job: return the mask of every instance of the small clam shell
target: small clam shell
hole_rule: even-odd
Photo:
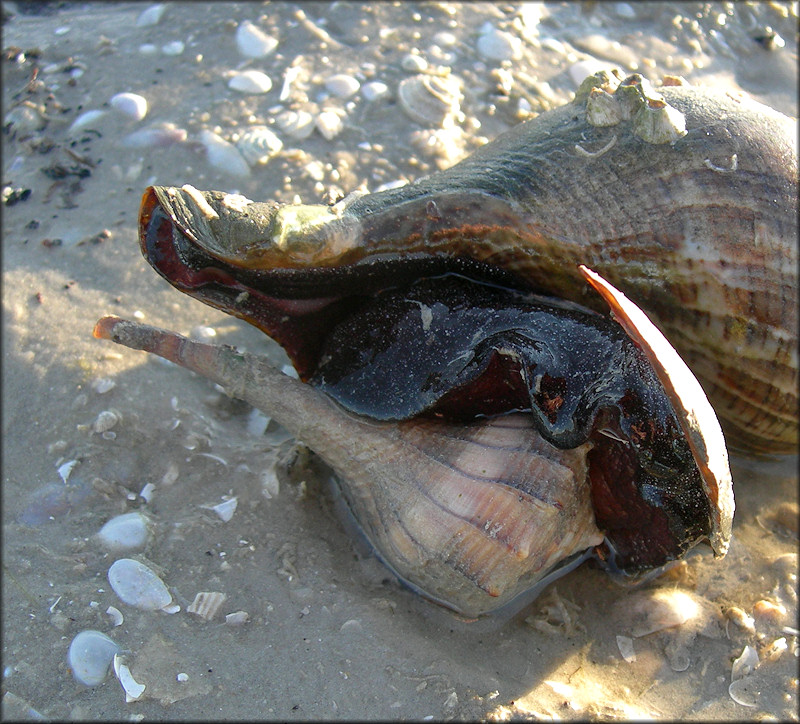
[[[328,78],[325,83],[326,89],[333,95],[339,98],[346,99],[356,94],[360,88],[360,84],[358,80],[351,75],[343,74],[337,74]]]
[[[244,177],[250,175],[250,169],[246,161],[234,145],[228,142],[210,130],[204,129],[198,136],[198,140],[205,148],[209,164],[234,176]]]
[[[174,143],[181,143],[185,141],[187,137],[187,133],[185,129],[179,128],[172,123],[158,123],[147,127],[139,129],[129,134],[122,139],[121,145],[128,148],[163,148],[171,145]]]
[[[315,120],[315,125],[317,129],[323,137],[330,141],[340,133],[344,128],[344,124],[342,114],[338,111],[334,109],[326,109],[319,113]]]
[[[439,127],[453,127],[456,116],[460,113],[460,104],[462,96],[459,82],[453,76],[439,77],[419,74],[401,81],[398,88],[398,96],[401,107],[410,118],[424,126]]]
[[[171,603],[172,598],[163,581],[147,566],[133,559],[119,559],[112,564],[108,572],[108,580],[116,595],[125,603],[141,610],[158,610],[166,607]]]
[[[499,30],[490,23],[486,23],[483,27],[477,41],[477,51],[484,59],[497,61],[510,60],[516,60],[522,57],[522,41],[517,37],[507,32]]]
[[[276,116],[276,122],[280,130],[295,139],[300,140],[307,138],[314,131],[315,125],[315,119],[311,114],[303,110],[298,111],[290,110],[282,112]]]
[[[147,99],[137,93],[118,93],[110,99],[111,107],[135,121],[141,121],[147,114]]]
[[[113,552],[122,551],[131,551],[143,548],[147,543],[150,534],[148,520],[140,512],[132,512],[112,517],[100,530],[97,534],[97,538],[103,547]]]
[[[279,137],[265,126],[254,126],[241,135],[235,145],[239,152],[251,167],[266,164],[274,156],[282,150],[283,144]]]
[[[239,92],[247,94],[263,94],[269,92],[272,88],[272,80],[266,74],[261,71],[251,69],[234,73],[228,82],[228,87]]]
[[[93,630],[80,631],[73,639],[68,650],[67,662],[76,681],[86,686],[98,686],[106,677],[114,657],[120,650],[120,646],[108,636],[99,631]]]
[[[244,21],[239,26],[236,33],[236,43],[240,54],[248,58],[262,58],[267,56],[277,48],[278,42],[275,38],[265,33],[259,28],[249,21]]]

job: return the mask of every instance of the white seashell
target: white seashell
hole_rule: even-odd
[[[192,604],[186,609],[188,613],[196,615],[205,620],[209,620],[213,619],[226,599],[226,594],[219,592],[198,592]]]
[[[278,41],[264,32],[252,23],[248,21],[244,21],[238,26],[236,34],[236,41],[238,49],[241,55],[250,58],[261,58],[265,57],[274,51],[277,47]]]
[[[156,490],[156,486],[151,482],[147,482],[149,483],[145,484],[139,494],[145,501],[147,503],[151,503],[153,498],[154,491]]]
[[[71,460],[64,463],[58,467],[57,471],[63,482],[66,483],[69,478],[72,471],[79,461],[77,460]]]
[[[697,617],[700,612],[700,607],[690,594],[677,590],[662,589],[632,595],[620,604],[624,606],[626,619],[630,624],[632,636],[637,638],[672,627],[679,626]]]
[[[228,83],[228,87],[239,92],[250,94],[261,94],[266,93],[272,89],[272,81],[266,74],[261,71],[250,69],[244,71],[234,72]]]
[[[105,394],[114,388],[116,384],[111,378],[97,378],[92,381],[91,386],[92,390],[98,394]]]
[[[731,683],[747,676],[759,665],[759,657],[757,651],[752,647],[746,644],[740,656],[735,659],[732,665],[731,672]]]
[[[267,499],[275,498],[279,494],[280,486],[274,465],[273,465],[262,473],[262,492]]]
[[[158,123],[145,128],[139,129],[133,132],[122,139],[122,146],[129,148],[163,148],[171,145],[174,143],[181,143],[186,141],[187,133],[185,129],[176,127],[173,123]]]
[[[40,110],[32,104],[25,102],[13,108],[5,115],[3,124],[11,133],[23,138],[29,137],[33,133],[44,128],[47,124],[47,121]]]
[[[95,686],[101,683],[106,677],[114,657],[120,650],[120,646],[109,637],[101,632],[94,630],[86,630],[77,634],[73,639],[70,645],[67,656],[67,662],[76,681],[86,686]]]
[[[424,71],[428,68],[428,62],[421,55],[409,53],[402,58],[401,63],[402,69],[408,72],[416,73],[420,73]]]
[[[136,27],[146,27],[156,25],[159,23],[166,9],[166,4],[162,3],[158,3],[151,6],[141,12],[136,22]]]
[[[616,640],[620,654],[627,663],[632,663],[636,661],[636,657],[633,639],[627,636],[617,635]]]
[[[314,122],[314,118],[309,112],[302,110],[298,111],[290,110],[286,110],[277,115],[275,120],[280,130],[295,139],[300,140],[307,138],[313,131],[315,127]]]
[[[221,503],[208,508],[216,513],[223,522],[230,522],[239,502],[235,496],[225,500]]]
[[[356,94],[360,88],[360,84],[358,80],[352,76],[345,74],[336,74],[328,78],[325,83],[326,89],[333,95],[339,98],[346,99]]]
[[[155,55],[158,51],[157,45],[150,43],[144,43],[139,46],[139,53],[143,55]]]
[[[124,92],[113,96],[110,101],[111,106],[124,115],[137,121],[141,120],[146,116],[148,108],[147,100],[142,96],[134,93]]]
[[[382,97],[388,93],[389,89],[387,85],[380,81],[373,81],[365,84],[361,89],[363,98],[368,101],[372,101]]]
[[[73,133],[83,129],[106,115],[107,111],[97,110],[88,110],[79,115],[71,125],[68,130],[68,133]]]
[[[113,552],[127,552],[145,548],[150,536],[149,520],[139,512],[132,512],[116,516],[107,521],[97,534],[97,538],[101,545]]]
[[[240,626],[248,622],[250,618],[248,613],[240,610],[226,615],[225,618],[225,623],[230,626]]]
[[[164,55],[171,56],[179,56],[184,52],[185,46],[184,42],[179,40],[175,40],[167,43],[162,46],[161,51]]]
[[[636,12],[633,6],[625,2],[616,2],[614,5],[614,11],[617,16],[624,19],[636,19]]]
[[[137,682],[132,675],[128,666],[122,662],[122,658],[118,653],[113,658],[113,664],[115,673],[126,695],[126,704],[140,699],[147,686]]]
[[[484,59],[501,61],[510,60],[517,60],[521,58],[523,48],[521,39],[507,32],[497,29],[490,23],[486,23],[483,27],[477,41],[477,51]]]
[[[315,120],[315,125],[323,137],[330,141],[340,133],[344,129],[344,125],[342,115],[334,109],[326,109],[319,113]]]
[[[247,418],[247,430],[249,434],[258,437],[262,436],[265,432],[271,418],[267,416],[257,408],[252,408]]]
[[[124,621],[124,617],[122,613],[117,608],[113,606],[109,606],[106,610],[106,614],[111,618],[111,623],[113,627],[117,627],[121,625]]]
[[[98,415],[93,424],[93,430],[97,433],[102,433],[112,429],[121,419],[119,415],[114,410],[103,410]]]
[[[756,681],[750,678],[744,678],[731,682],[728,689],[730,697],[738,704],[747,707],[753,708],[758,706],[760,698],[760,693]]]
[[[138,561],[128,558],[116,560],[108,570],[108,580],[115,593],[124,603],[143,610],[157,610],[165,608],[172,602],[172,598],[163,581],[148,567]]]
[[[456,116],[460,113],[460,103],[462,96],[458,81],[452,76],[442,77],[419,74],[403,80],[398,86],[398,97],[401,107],[410,118],[424,126],[448,128],[454,125]]]
[[[610,72],[617,65],[609,61],[603,61],[593,57],[590,57],[576,62],[569,67],[568,72],[570,78],[577,89],[585,78],[603,70]]]
[[[274,156],[282,150],[283,144],[278,136],[265,126],[254,126],[244,132],[236,143],[236,147],[245,160],[251,167],[266,164]]]
[[[203,130],[198,135],[199,142],[205,147],[209,164],[232,175],[242,177],[250,175],[250,169],[247,163],[235,146],[229,143],[210,130]]]

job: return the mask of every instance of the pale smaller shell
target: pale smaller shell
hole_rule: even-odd
[[[759,665],[759,657],[757,652],[753,647],[746,645],[738,658],[734,660],[731,670],[731,682],[741,679],[749,675]]]
[[[113,660],[114,671],[126,695],[126,704],[140,699],[146,688],[146,685],[140,683],[135,680],[128,666],[123,663],[123,659],[119,654],[115,654]]]
[[[84,112],[77,117],[68,129],[68,134],[74,133],[83,129],[98,121],[108,113],[102,110],[92,109]]]
[[[210,620],[214,618],[227,597],[225,593],[213,591],[215,592],[198,592],[192,604],[186,609],[187,613],[193,614],[205,620]]]
[[[247,94],[263,94],[269,92],[272,87],[272,80],[266,74],[261,71],[251,69],[234,73],[228,82],[228,87],[239,92]]]
[[[236,147],[245,160],[251,167],[266,164],[274,156],[282,150],[283,144],[278,136],[265,126],[254,126],[244,132],[236,142]]]
[[[110,103],[113,108],[122,114],[136,121],[140,121],[146,116],[148,109],[147,100],[142,96],[134,93],[126,92],[115,94],[110,100]]]
[[[166,123],[159,123],[134,131],[123,138],[120,144],[127,148],[164,148],[176,143],[181,143],[186,141],[188,135],[185,129],[177,127],[172,123],[164,122]]]
[[[404,71],[415,73],[419,73],[428,69],[428,62],[421,56],[415,53],[410,53],[401,58],[401,66]]]
[[[97,539],[103,547],[113,552],[132,551],[139,550],[145,547],[150,537],[149,523],[146,517],[138,512],[132,512],[113,517],[105,523],[97,534]]]
[[[500,61],[509,60],[519,60],[522,56],[522,43],[521,39],[507,32],[499,30],[490,23],[485,23],[477,40],[477,51],[484,59]]]
[[[291,110],[287,110],[278,114],[275,120],[280,130],[295,139],[300,140],[307,138],[314,131],[315,125],[315,119],[309,112],[302,110],[297,111]]]
[[[161,50],[164,55],[171,56],[178,56],[182,54],[185,49],[185,45],[183,41],[179,40],[175,40],[167,43],[162,46]]]
[[[277,48],[278,42],[276,39],[266,33],[249,21],[243,21],[237,29],[236,36],[237,47],[240,54],[248,58],[261,58],[265,57],[271,53]]]
[[[141,12],[136,22],[136,27],[147,27],[157,25],[160,21],[166,9],[166,3],[159,3],[151,6]]]
[[[209,164],[234,176],[244,177],[250,175],[250,169],[247,163],[237,148],[210,130],[204,129],[198,135],[198,140],[205,148]]]
[[[95,686],[101,683],[106,677],[114,657],[120,650],[120,646],[108,636],[99,631],[93,630],[85,630],[77,634],[73,639],[70,645],[67,656],[67,662],[76,681],[86,686]]]
[[[398,86],[398,98],[402,109],[410,118],[424,126],[448,128],[454,125],[456,117],[460,111],[460,104],[462,96],[458,81],[453,76],[439,77],[419,74],[403,80]]]
[[[237,497],[234,496],[214,506],[209,506],[208,509],[213,511],[224,522],[229,522],[231,519],[237,507],[238,503]]]
[[[315,120],[315,125],[320,134],[329,141],[341,133],[344,128],[344,124],[342,116],[336,109],[326,109],[319,113]]]
[[[333,95],[339,98],[346,99],[356,94],[361,87],[359,81],[351,75],[343,74],[336,74],[328,78],[325,82],[325,88]]]
[[[231,626],[242,626],[250,620],[249,614],[244,611],[240,610],[226,615],[225,620],[226,625]]]
[[[115,593],[124,603],[143,610],[158,610],[169,606],[172,600],[170,593],[161,579],[148,567],[136,560],[127,558],[116,560],[108,570],[108,580]]]
[[[363,85],[361,89],[363,98],[368,101],[372,101],[382,97],[388,93],[389,89],[387,85],[380,81],[372,81]]]

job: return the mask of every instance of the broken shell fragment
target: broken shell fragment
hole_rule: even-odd
[[[208,621],[214,618],[227,598],[226,594],[219,592],[198,592],[192,604],[185,610],[189,613]]]

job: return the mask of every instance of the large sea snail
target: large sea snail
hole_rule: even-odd
[[[168,357],[202,373],[268,412],[319,453],[338,471],[345,501],[382,558],[409,585],[466,616],[478,616],[503,606],[593,551],[605,564],[633,575],[675,559],[703,538],[722,556],[730,535],[733,499],[724,440],[701,387],[660,332],[617,287],[649,313],[699,377],[730,439],[739,448],[768,453],[790,450],[797,440],[797,251],[795,246],[797,189],[795,123],[744,96],[685,86],[650,87],[642,78],[599,74],[586,80],[571,104],[522,123],[455,166],[397,190],[349,197],[333,207],[255,203],[239,195],[153,186],[144,195],[140,219],[142,251],[158,272],[180,290],[256,325],[283,345],[306,384],[283,377],[252,356],[196,344],[168,332],[109,318],[98,323],[95,334]],[[606,308],[586,280],[604,296],[620,324],[596,312]]]

